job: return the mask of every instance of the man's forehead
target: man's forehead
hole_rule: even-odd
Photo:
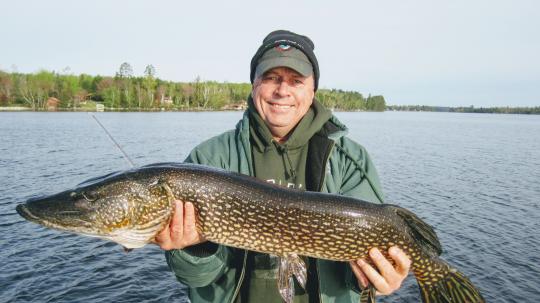
[[[300,74],[300,73],[293,69],[288,67],[275,67],[265,72],[264,75],[275,74],[283,74],[283,73],[291,75],[296,77],[307,78],[309,78]]]

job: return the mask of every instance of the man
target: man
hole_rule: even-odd
[[[248,109],[235,129],[210,139],[196,147],[187,158],[186,162],[198,163],[250,175],[280,185],[304,190],[327,192],[351,196],[373,202],[384,202],[376,170],[364,148],[346,137],[346,127],[314,98],[318,85],[319,71],[313,43],[308,37],[281,30],[270,33],[265,39],[251,61],[251,72],[252,92],[248,102]],[[156,238],[156,243],[166,250],[167,262],[179,281],[189,286],[189,295],[192,302],[283,302],[277,290],[276,274],[278,261],[277,257],[228,247],[208,242],[196,232],[194,205],[177,201],[176,210],[170,226],[166,227]],[[410,270],[410,260],[398,247],[393,247],[387,252],[393,260],[395,267],[375,248],[370,251],[370,257],[375,269],[364,260],[347,263],[305,258],[308,269],[308,282],[305,290],[296,286],[294,302],[358,302],[360,289],[370,284],[381,294],[390,294],[399,288]]]

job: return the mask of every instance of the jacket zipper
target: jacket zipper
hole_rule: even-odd
[[[318,190],[320,193],[325,183],[327,170],[327,166],[329,162],[329,160],[333,150],[336,143],[332,139],[332,143],[328,149],[328,153],[324,164],[323,167],[322,179]],[[319,302],[322,303],[321,283],[320,282],[319,262],[320,261],[316,260],[316,265],[317,263],[316,270],[317,274],[318,292]]]
[[[234,303],[234,302],[240,291],[241,287],[245,274],[247,259],[248,251],[244,249],[244,254],[241,273],[236,288],[230,301],[230,303]],[[252,162],[251,156],[251,152],[246,152],[246,156],[248,160],[248,171],[250,176],[254,176],[253,168],[251,164]],[[250,149],[250,145],[249,140],[250,139],[245,139],[245,137],[241,135],[242,139],[242,144],[245,150],[249,151]],[[248,138],[249,138],[249,133],[247,137]]]
[[[247,258],[248,252],[247,254],[247,250],[244,250],[244,254],[242,268],[238,283],[231,299],[230,303],[234,303],[235,300],[238,295],[239,291],[240,291],[241,287],[245,274]]]

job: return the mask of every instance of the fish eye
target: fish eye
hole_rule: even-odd
[[[85,192],[81,192],[81,194],[84,198],[86,200],[90,202],[93,202],[97,200],[98,198],[94,194]]]

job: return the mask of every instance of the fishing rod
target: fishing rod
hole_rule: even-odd
[[[122,148],[116,141],[109,132],[104,126],[93,113],[88,112],[88,113],[104,131],[112,142],[122,154],[124,158],[133,169],[135,166],[133,162],[125,152]]]

